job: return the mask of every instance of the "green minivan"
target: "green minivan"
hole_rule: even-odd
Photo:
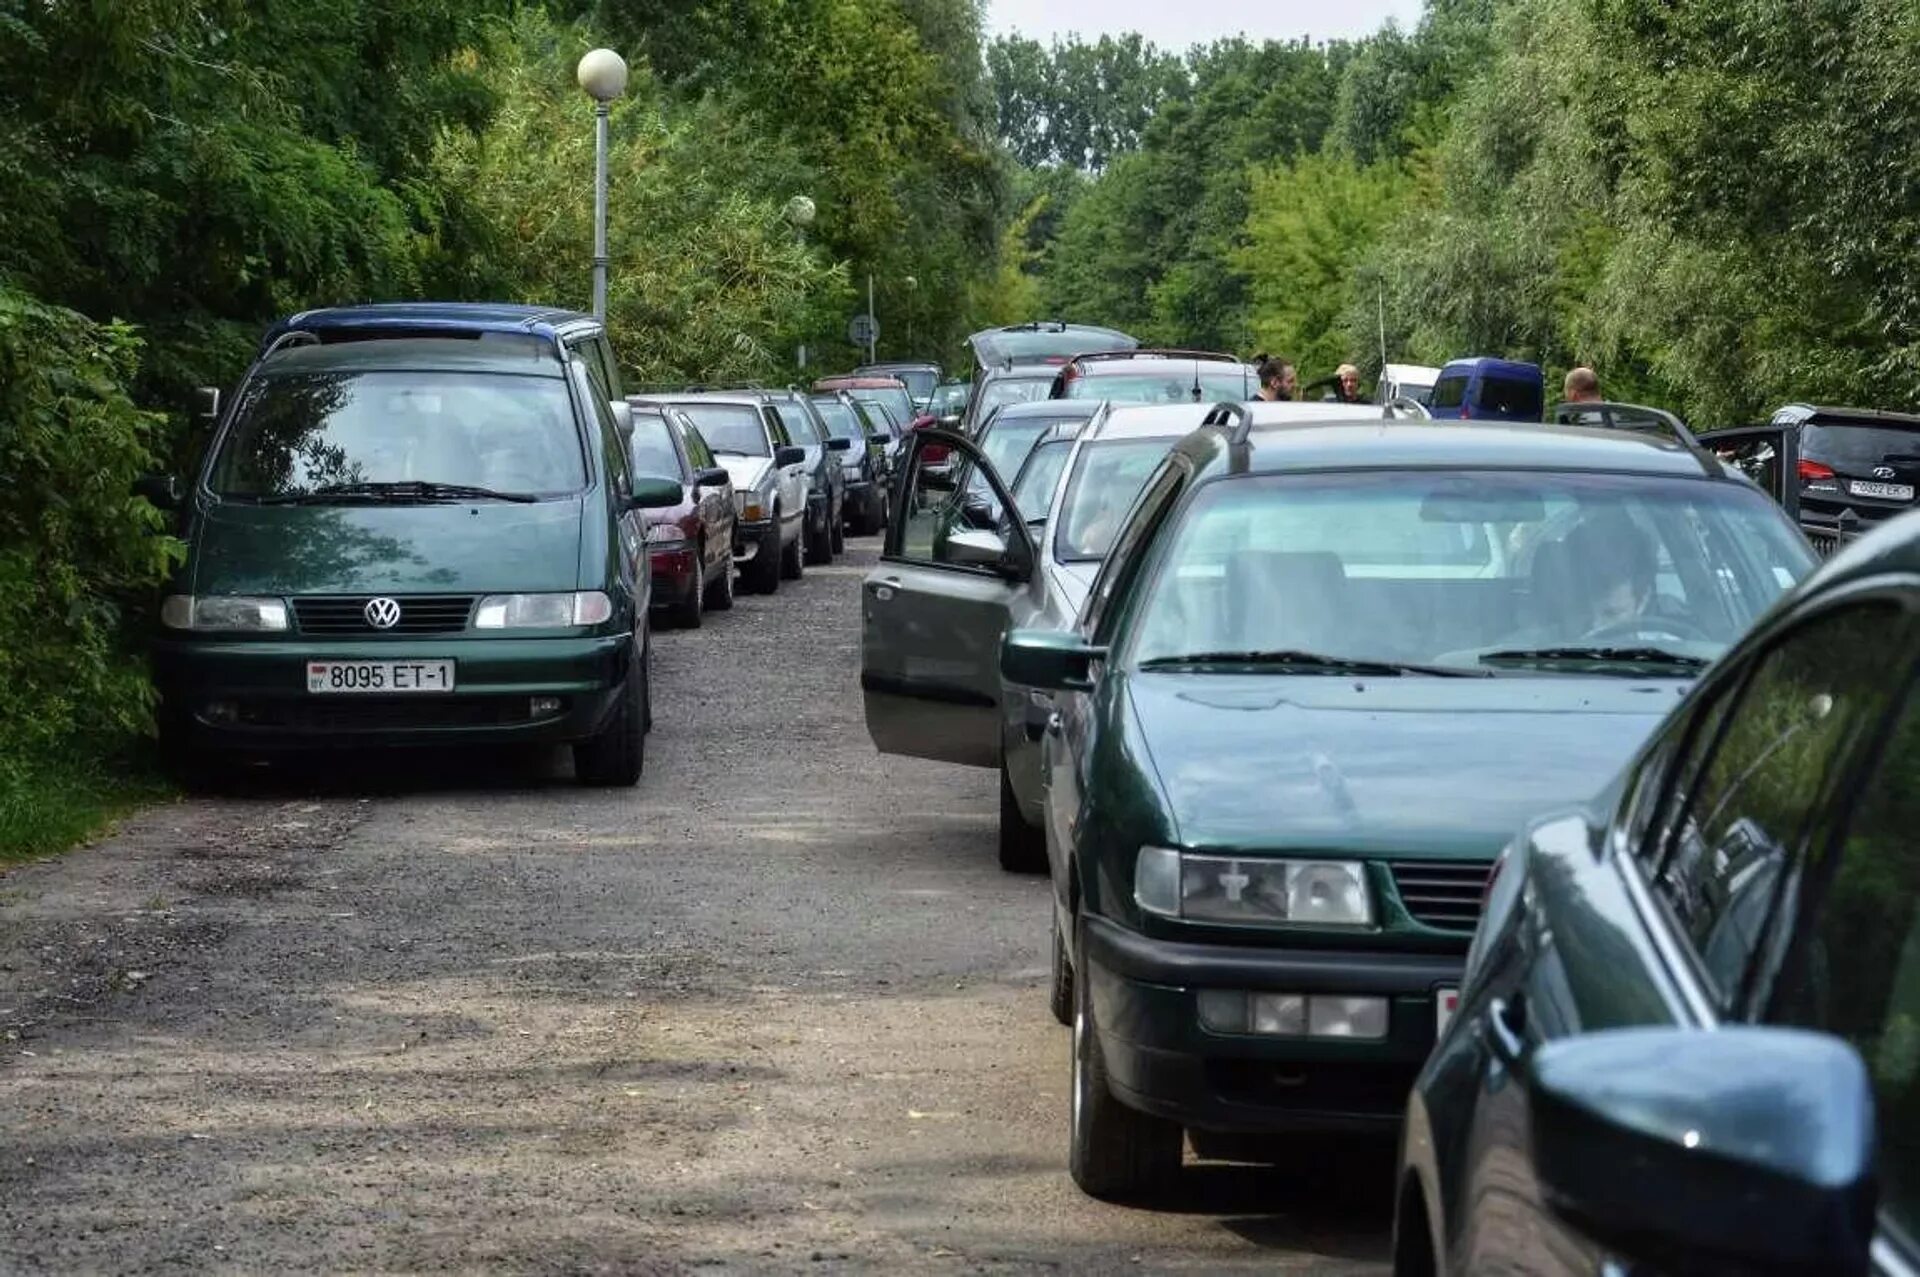
[[[189,775],[222,758],[326,746],[570,743],[579,780],[600,786],[637,783],[650,719],[648,585],[641,508],[678,502],[679,485],[630,475],[618,419],[579,346],[527,334],[361,336],[333,342],[298,333],[273,341],[233,395],[190,490],[166,480],[148,492],[178,509],[188,554],[163,605],[153,656],[164,753]]]

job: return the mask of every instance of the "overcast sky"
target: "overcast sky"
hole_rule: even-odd
[[[989,27],[993,34],[1018,33],[1045,42],[1051,37],[1077,33],[1086,41],[1103,34],[1137,31],[1162,48],[1180,52],[1190,45],[1244,32],[1251,37],[1282,39],[1306,36],[1317,40],[1365,35],[1376,31],[1390,16],[1410,31],[1422,9],[1421,0],[1225,0],[990,0]]]

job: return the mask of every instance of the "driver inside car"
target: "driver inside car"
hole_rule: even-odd
[[[1601,515],[1581,523],[1568,534],[1566,541],[1570,565],[1582,578],[1591,613],[1584,637],[1632,631],[1635,622],[1647,617],[1654,599],[1657,570],[1657,551],[1644,532],[1627,516]]]

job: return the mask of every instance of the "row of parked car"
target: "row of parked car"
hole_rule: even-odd
[[[1201,1157],[1292,1159],[1305,1135],[1399,1134],[1394,1263],[1399,1272],[1914,1272],[1920,1213],[1920,845],[1911,834],[1920,752],[1914,628],[1920,612],[1920,519],[1897,519],[1825,564],[1787,508],[1813,482],[1856,513],[1900,498],[1793,462],[1808,427],[1914,432],[1920,420],[1790,409],[1769,428],[1697,435],[1666,413],[1624,405],[1563,405],[1538,425],[1429,420],[1424,407],[1241,402],[1129,403],[1039,394],[981,408],[995,384],[1059,385],[1062,366],[1122,366],[1102,332],[1024,324],[980,373],[966,431],[922,430],[909,444],[881,562],[864,582],[861,678],[869,732],[880,750],[999,770],[1001,865],[1049,875],[1052,901],[1050,1011],[1071,1030],[1069,1168],[1089,1194],[1151,1203],[1181,1174],[1185,1145]]]

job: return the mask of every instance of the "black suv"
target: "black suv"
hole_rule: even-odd
[[[763,392],[773,405],[794,445],[806,449],[806,467],[809,481],[805,551],[807,563],[822,565],[830,563],[834,555],[844,551],[844,508],[847,488],[842,462],[851,447],[851,440],[835,438],[825,419],[807,392],[792,388]]]

